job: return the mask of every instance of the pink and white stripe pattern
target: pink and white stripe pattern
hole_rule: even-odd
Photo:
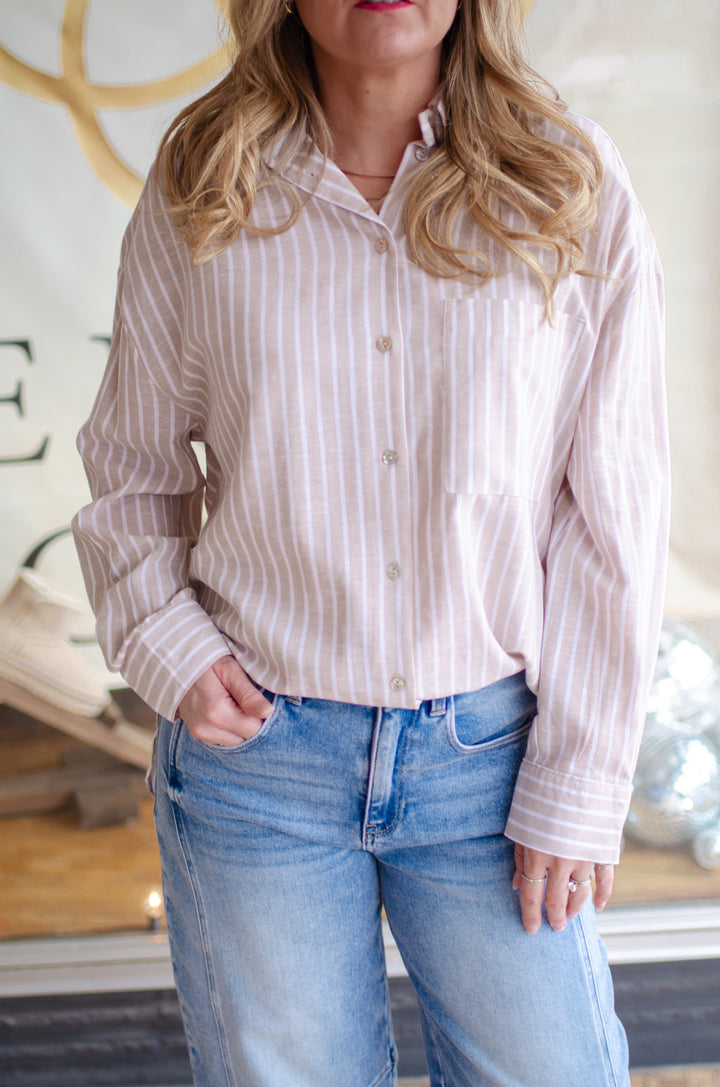
[[[171,719],[184,692],[213,661],[231,651],[257,683],[279,692],[385,706],[414,707],[422,700],[477,688],[524,668],[540,703],[507,831],[516,841],[560,855],[600,862],[616,861],[661,621],[667,528],[667,443],[663,381],[662,285],[655,247],[623,166],[606,135],[584,120],[606,163],[599,227],[587,240],[587,267],[605,275],[569,277],[558,286],[551,323],[534,276],[466,223],[457,243],[486,251],[499,274],[485,286],[435,278],[410,261],[402,224],[404,194],[413,171],[432,150],[432,126],[422,117],[423,138],[410,145],[379,217],[342,174],[308,143],[275,151],[254,214],[258,226],[273,225],[287,210],[287,194],[271,182],[278,172],[303,196],[304,207],[294,228],[274,236],[243,232],[220,257],[197,267],[176,235],[151,179],[124,238],[112,354],[97,401],[79,440],[94,500],[75,518],[76,537],[106,659],[151,706]]]

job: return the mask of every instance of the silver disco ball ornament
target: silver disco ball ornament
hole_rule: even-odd
[[[704,830],[694,840],[692,849],[695,859],[700,866],[707,869],[712,869],[720,867],[720,823]]]
[[[715,732],[720,740],[720,663],[710,647],[687,626],[677,621],[667,621],[663,626],[656,669],[648,703],[648,717],[646,733],[653,732],[656,726],[691,735],[697,735],[707,730]]]
[[[633,786],[633,793],[626,828],[628,835],[649,846],[672,847],[691,841],[704,829],[720,821],[720,751],[711,738],[704,735],[692,736],[655,726],[644,736]]]
[[[669,620],[663,626],[656,670],[649,698],[647,718],[633,785],[633,793],[626,827],[627,835],[646,845],[658,847],[673,847],[692,842],[698,864],[715,867],[720,835],[720,663],[712,649],[687,625]]]

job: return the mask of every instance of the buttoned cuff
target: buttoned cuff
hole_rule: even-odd
[[[143,622],[132,635],[124,655],[121,672],[128,685],[157,713],[169,720],[175,720],[178,705],[195,681],[220,658],[231,653],[229,645],[204,610],[193,597],[181,594],[175,600]]]
[[[525,761],[522,765],[517,780],[510,814],[505,832],[507,837],[520,844],[555,856],[601,864],[618,864],[621,838],[631,798],[631,783],[618,784],[584,779],[562,773]]]

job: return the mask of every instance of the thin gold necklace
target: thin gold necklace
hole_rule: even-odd
[[[384,175],[380,174],[376,174],[362,173],[345,169],[338,167],[344,174],[357,177],[369,179],[391,180],[395,178],[395,174],[388,174]]]

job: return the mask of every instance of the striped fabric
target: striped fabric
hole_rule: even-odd
[[[667,528],[667,445],[662,369],[662,285],[655,247],[618,155],[606,135],[586,121],[607,166],[600,222],[587,241],[587,267],[607,274],[569,277],[558,286],[553,322],[548,322],[539,285],[529,272],[465,222],[458,243],[487,252],[499,274],[485,286],[431,277],[409,259],[402,224],[404,196],[414,169],[432,152],[437,117],[425,116],[378,217],[334,164],[324,162],[310,141],[274,148],[254,213],[258,227],[273,226],[289,209],[288,185],[303,197],[302,212],[292,229],[272,236],[243,232],[223,255],[196,267],[176,235],[151,179],[124,240],[113,345],[102,389],[79,441],[94,499],[75,519],[76,538],[107,661],[155,710],[172,719],[185,690],[219,657],[231,651],[256,682],[277,692],[393,707],[473,689],[524,669],[540,704],[507,830],[514,840],[555,854],[600,862],[616,861],[661,621]]]

